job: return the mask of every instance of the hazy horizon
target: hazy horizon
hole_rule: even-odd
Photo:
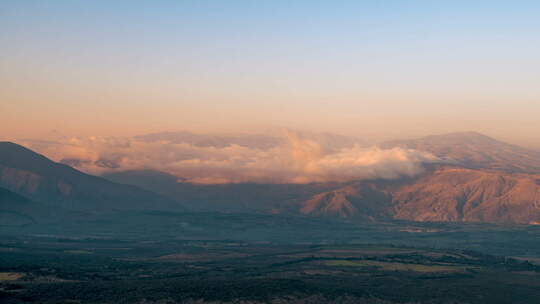
[[[539,21],[540,5],[532,0],[517,4],[500,1],[454,1],[447,3],[416,1],[396,1],[385,3],[345,1],[274,1],[265,3],[245,1],[120,1],[112,3],[101,1],[64,1],[50,2],[4,1],[0,10],[0,42],[3,46],[0,62],[0,108],[3,124],[2,138],[48,138],[54,132],[69,136],[130,136],[163,131],[188,130],[200,132],[259,132],[278,127],[357,136],[373,141],[464,131],[476,131],[511,143],[539,149],[540,112],[539,61],[537,55],[540,51]]]
[[[218,136],[237,135],[270,135],[281,134],[288,131],[296,133],[319,135],[330,135],[334,136],[355,138],[363,142],[367,145],[376,145],[380,143],[397,140],[412,140],[430,136],[434,136],[458,133],[478,133],[500,141],[534,150],[540,150],[540,140],[524,141],[519,138],[500,136],[496,133],[490,132],[483,132],[473,129],[456,129],[444,130],[440,132],[432,132],[426,130],[411,134],[395,132],[372,134],[374,133],[349,130],[351,132],[342,132],[320,129],[293,128],[282,126],[261,126],[246,128],[228,128],[224,126],[223,128],[213,129],[204,129],[184,128],[156,130],[151,129],[146,131],[131,133],[114,132],[104,133],[92,132],[92,131],[76,133],[69,132],[63,132],[56,129],[46,130],[34,130],[33,132],[23,133],[18,136],[14,133],[5,132],[0,135],[0,141],[8,141],[16,143],[22,143],[28,141],[44,141],[57,142],[77,138],[77,139],[100,138],[134,138],[140,136],[155,134],[176,133],[190,133],[196,135],[214,135]]]

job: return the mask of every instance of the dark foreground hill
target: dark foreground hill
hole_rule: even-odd
[[[85,174],[66,165],[54,162],[45,157],[17,144],[6,142],[0,142],[0,186],[6,189],[35,201],[46,203],[55,206],[73,210],[101,211],[110,210],[164,209],[182,210],[181,206],[173,201],[150,191],[141,189],[135,186],[114,183],[103,178]]]
[[[48,208],[43,208],[43,206],[10,191],[0,187],[0,226],[15,226],[33,223],[36,223],[35,215],[39,214],[44,215],[50,214]]]

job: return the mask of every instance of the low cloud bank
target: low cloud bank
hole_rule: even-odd
[[[206,184],[241,183],[247,182],[264,183],[300,183],[340,181],[367,179],[394,179],[405,176],[413,176],[422,172],[424,163],[440,162],[438,158],[428,153],[415,150],[397,148],[389,149],[382,149],[375,147],[367,147],[357,144],[348,144],[337,148],[294,132],[287,131],[277,137],[276,144],[268,145],[242,145],[234,142],[216,145],[202,145],[183,141],[163,139],[146,140],[140,137],[130,138],[106,137],[68,138],[53,142],[23,140],[18,142],[54,160],[68,164],[82,171],[97,175],[109,172],[130,170],[151,169],[170,173],[187,182]],[[254,142],[258,139],[250,135]]]

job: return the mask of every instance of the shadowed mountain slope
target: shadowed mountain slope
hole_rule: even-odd
[[[0,142],[0,186],[34,200],[48,203],[70,209],[79,210],[110,210],[133,209],[181,209],[180,205],[164,197],[149,191],[141,189],[135,186],[114,183],[102,178],[85,174],[66,165],[54,162],[45,157],[19,145],[8,142]]]
[[[323,184],[258,184],[252,183],[207,185],[186,183],[174,176],[167,173],[151,170],[131,170],[121,172],[105,174],[103,177],[114,182],[136,185],[175,200],[194,211],[242,212],[271,213],[281,212],[287,209],[289,202],[308,198],[318,193],[334,189],[340,185],[335,183]]]
[[[130,171],[113,172],[102,175],[102,177],[114,182],[123,184],[134,185],[141,188],[165,195],[169,194],[168,192],[177,188],[182,179],[168,173],[154,170],[128,170]]]
[[[57,207],[48,205],[42,203],[36,202],[8,190],[4,188],[0,188],[0,226],[18,226],[30,224],[47,222],[67,214],[65,211]]]
[[[34,211],[33,210],[36,206],[33,202],[4,188],[0,188],[0,226],[14,226],[27,224],[35,222],[35,219],[27,213]]]

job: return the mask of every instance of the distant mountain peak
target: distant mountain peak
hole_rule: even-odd
[[[385,149],[398,147],[423,151],[431,153],[438,157],[454,160],[460,165],[471,168],[497,169],[512,172],[540,173],[540,152],[531,150],[503,142],[493,138],[477,132],[457,132],[439,135],[433,135],[415,139],[407,140],[395,140],[382,143],[380,146]]]
[[[418,140],[438,139],[457,140],[464,140],[462,141],[471,140],[488,141],[501,143],[502,144],[507,144],[494,138],[478,132],[476,131],[465,131],[463,132],[457,132],[447,133],[436,135],[431,135],[427,136],[417,139]]]
[[[432,135],[435,136],[455,136],[474,137],[490,137],[486,135],[477,131],[461,131],[459,132],[455,132],[445,133],[438,135]]]

